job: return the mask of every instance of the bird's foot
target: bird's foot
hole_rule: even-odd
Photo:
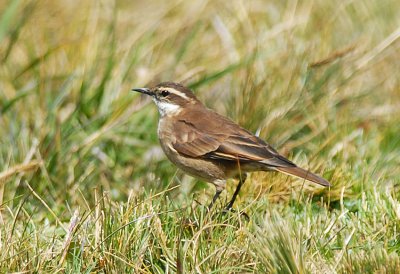
[[[190,229],[197,228],[195,229],[199,228],[199,226],[198,221],[194,220],[192,220],[189,218],[183,218],[181,222],[182,227],[186,229]]]
[[[239,211],[239,212],[234,209],[228,204],[222,211],[221,213],[223,214],[234,213],[239,213],[239,215],[245,217],[245,218],[248,222],[250,219],[248,215],[248,214],[243,211]]]

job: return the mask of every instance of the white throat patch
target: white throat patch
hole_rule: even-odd
[[[172,115],[176,114],[180,111],[181,107],[178,105],[163,101],[158,101],[154,99],[153,100],[157,105],[160,115],[163,116],[168,115]]]

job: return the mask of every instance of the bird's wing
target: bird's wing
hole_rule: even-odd
[[[178,152],[189,157],[211,159],[215,159],[236,162],[244,162],[256,161],[269,166],[276,167],[282,167],[295,166],[294,164],[282,156],[268,144],[248,131],[242,128],[230,120],[214,112],[206,114],[209,119],[196,119],[196,124],[190,120],[191,116],[187,116],[181,115],[181,119],[174,124],[174,132],[177,133],[175,142],[171,144]],[[200,110],[198,113],[192,111],[190,115],[205,115]]]
[[[230,159],[236,161],[238,160],[242,162],[251,161],[256,161],[265,164],[269,166],[280,167],[295,166],[293,163],[282,156],[274,149],[269,145],[262,140],[257,137],[253,135],[247,136],[239,135],[231,135],[223,142],[221,144],[218,149],[206,155],[212,159],[221,159],[225,160]]]

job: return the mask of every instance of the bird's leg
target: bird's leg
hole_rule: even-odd
[[[241,188],[245,181],[247,177],[248,176],[245,173],[240,175],[242,176],[239,177],[239,182],[230,202],[225,206],[225,210],[230,211],[232,207],[238,194],[239,194]]]
[[[220,195],[221,193],[225,188],[226,184],[226,180],[222,179],[217,179],[212,182],[215,186],[216,190],[216,192],[211,202],[208,207],[208,210],[210,210]]]
[[[220,195],[223,189],[216,188],[216,192],[215,195],[214,195],[212,200],[208,207],[208,210],[211,210],[212,207]]]

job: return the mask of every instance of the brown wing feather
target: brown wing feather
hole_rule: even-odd
[[[192,122],[196,117],[205,115],[204,109],[194,110],[192,108],[191,112],[181,113],[180,120],[174,123],[174,131],[180,133],[177,137],[176,141],[171,145],[179,152],[190,157],[200,158],[217,159],[236,162],[239,160],[240,162],[257,161],[268,166],[279,167],[295,166],[294,164],[282,156],[275,150],[265,142],[248,131],[242,128],[229,119],[214,112],[207,112],[208,119],[196,119],[196,123]],[[221,132],[221,126],[225,128]]]
[[[193,158],[201,157],[209,152],[217,150],[221,143],[216,139],[210,136],[196,132],[196,138],[192,139],[178,139],[172,144],[174,148],[179,152],[190,157],[195,157]],[[193,132],[195,131],[190,131]]]

